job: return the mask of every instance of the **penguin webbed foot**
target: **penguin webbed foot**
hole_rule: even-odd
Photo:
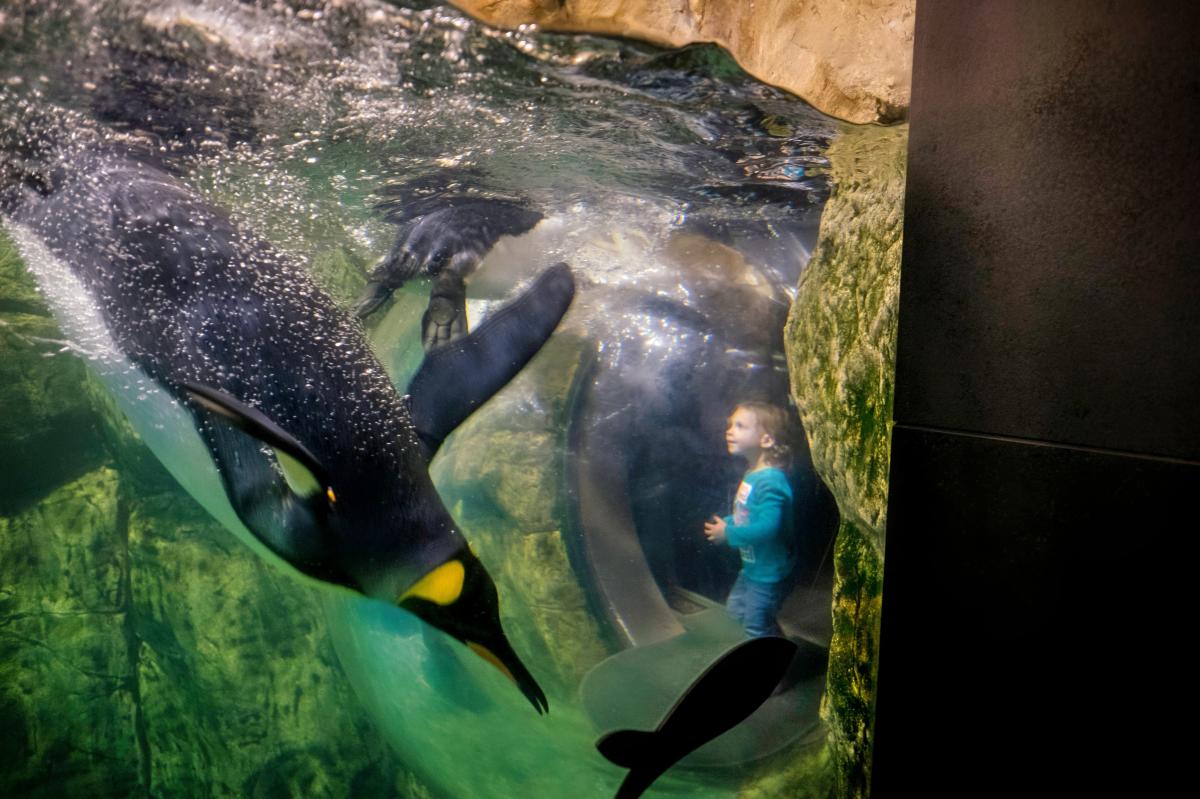
[[[356,315],[362,320],[383,306],[395,290],[414,277],[424,275],[436,278],[445,273],[452,273],[460,283],[465,281],[501,237],[521,235],[533,228],[544,217],[518,200],[479,196],[448,195],[444,193],[431,197],[390,201],[380,206],[389,209],[386,219],[400,226],[397,237],[389,251],[372,273],[355,309]],[[437,320],[438,330],[432,331],[423,323],[423,339],[443,343],[466,332],[465,319],[457,329],[453,324],[457,315],[450,312],[458,306],[457,299],[449,305],[436,301],[440,295],[455,298],[454,288],[435,284],[427,316]]]
[[[390,300],[394,292],[401,287],[409,280],[440,264],[408,249],[405,238],[402,234],[373,269],[354,309],[355,316],[360,320],[364,320],[381,308]]]
[[[446,270],[435,278],[428,305],[422,319],[422,344],[426,352],[467,334],[465,280],[452,270]]]

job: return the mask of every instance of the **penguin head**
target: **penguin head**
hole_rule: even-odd
[[[545,694],[518,656],[505,635],[500,622],[498,594],[494,583],[483,565],[469,549],[464,547],[456,555],[430,571],[401,593],[397,600],[399,606],[463,643],[473,652],[494,667],[516,685],[540,714],[549,711]]]
[[[357,589],[368,596],[391,601],[463,643],[513,682],[541,714],[549,710],[546,696],[507,640],[500,623],[498,593],[490,575],[462,539],[429,481],[422,457],[407,470],[412,481],[406,486],[391,483],[386,471],[357,473],[358,480],[345,480],[336,489],[329,476],[330,472],[302,443],[258,410],[221,391],[196,383],[182,382],[190,400],[226,424],[269,446],[289,491],[277,494],[278,504],[254,500],[236,504],[248,528],[274,552],[308,575]],[[372,541],[363,531],[399,529],[422,530],[430,540],[462,543],[446,548],[453,553],[406,587],[397,584],[404,572],[388,561],[386,544],[379,538],[357,558],[343,559],[332,555],[339,548],[329,542]],[[408,497],[400,502],[378,501],[378,497]],[[415,490],[422,500],[418,501],[409,496]]]

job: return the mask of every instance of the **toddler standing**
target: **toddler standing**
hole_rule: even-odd
[[[721,518],[715,515],[704,526],[705,536],[714,544],[726,543],[740,551],[742,566],[727,601],[727,608],[751,637],[782,634],[775,617],[784,597],[786,582],[795,564],[791,527],[793,498],[786,472],[790,456],[786,433],[788,418],[784,410],[768,403],[740,403],[729,417],[725,442],[730,453],[747,459],[749,466],[738,489],[731,515]]]

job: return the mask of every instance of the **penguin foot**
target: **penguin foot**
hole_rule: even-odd
[[[542,215],[516,200],[474,196],[461,196],[442,193],[432,196],[390,201],[380,206],[389,210],[386,218],[400,226],[396,240],[370,276],[368,283],[356,306],[356,314],[361,320],[380,309],[395,290],[413,277],[424,275],[436,278],[445,273],[454,273],[459,281],[466,280],[501,236],[521,236],[541,221]],[[423,338],[442,343],[465,331],[465,324],[456,332],[447,310],[435,307],[436,285],[427,316],[439,319],[437,330],[431,333],[428,324],[423,324]]]
[[[384,305],[391,296],[395,289],[388,286],[386,281],[377,279],[372,275],[354,307],[354,314],[359,320],[364,320]]]
[[[422,318],[422,344],[426,352],[467,334],[465,286],[464,280],[451,272],[444,272],[435,279],[428,306]]]

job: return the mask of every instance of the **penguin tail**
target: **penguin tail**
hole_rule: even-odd
[[[632,769],[644,765],[648,760],[653,759],[652,754],[658,747],[658,735],[655,731],[620,730],[603,735],[596,743],[596,747],[605,758],[616,765]]]
[[[621,730],[605,735],[596,742],[596,747],[605,758],[616,765],[625,767],[629,769],[616,794],[616,799],[637,799],[678,759],[678,755],[672,756],[664,750],[662,737],[658,731]]]

